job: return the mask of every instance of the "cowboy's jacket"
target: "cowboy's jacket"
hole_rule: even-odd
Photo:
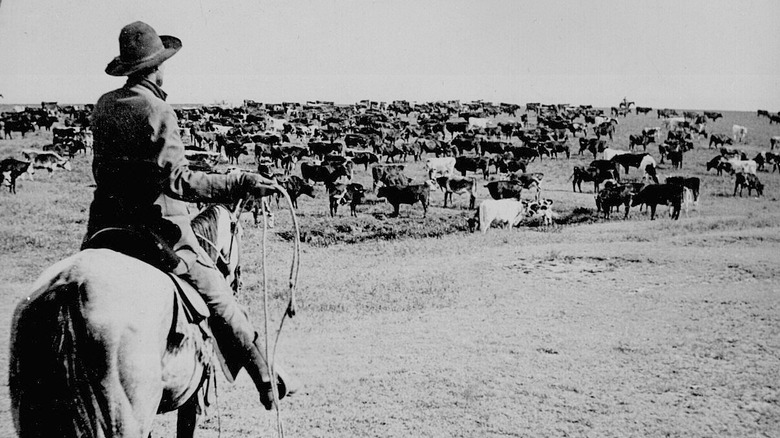
[[[87,238],[102,228],[141,225],[149,227],[165,238],[189,267],[196,259],[211,266],[211,261],[200,248],[190,223],[191,213],[188,202],[233,202],[245,193],[247,182],[243,174],[233,175],[220,175],[190,170],[185,156],[176,116],[171,106],[165,102],[166,94],[155,84],[145,79],[139,81],[131,79],[121,88],[105,94],[97,101],[91,120],[94,138],[94,157],[92,167],[96,187],[90,209]]]

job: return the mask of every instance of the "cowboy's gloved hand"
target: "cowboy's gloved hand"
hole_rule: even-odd
[[[275,193],[281,193],[283,189],[275,179],[269,179],[258,174],[246,172],[244,175],[245,186],[248,194],[257,197],[261,197],[268,196]]]

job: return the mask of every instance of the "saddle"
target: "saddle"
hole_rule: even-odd
[[[193,287],[172,273],[179,263],[180,259],[171,246],[155,232],[143,226],[130,226],[128,227],[106,228],[98,231],[85,242],[82,248],[97,248],[110,249],[147,263],[155,267],[168,275],[176,286],[177,294],[175,300],[183,305],[183,311],[188,323],[199,324],[209,316],[209,311],[204,301]]]

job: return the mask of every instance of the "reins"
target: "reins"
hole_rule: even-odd
[[[241,211],[243,200],[239,200],[236,209],[232,213],[229,209],[225,208],[230,216],[230,242],[226,256],[212,240],[195,231],[195,236],[207,244],[215,251],[217,259],[219,259],[214,261],[218,268],[219,266],[218,260],[222,262],[226,269],[230,269],[230,262],[232,258],[234,242],[236,241],[236,235],[238,231],[238,223],[239,217],[237,213]],[[222,272],[226,276],[230,274],[230,272]]]

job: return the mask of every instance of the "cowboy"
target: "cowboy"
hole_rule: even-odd
[[[248,195],[262,197],[281,190],[276,181],[256,174],[242,172],[225,175],[210,174],[189,170],[176,116],[161,87],[163,83],[163,63],[182,48],[180,39],[170,36],[159,36],[148,24],[138,21],[124,27],[119,34],[120,55],[111,61],[104,71],[111,76],[128,76],[125,85],[100,97],[91,117],[94,139],[94,157],[92,167],[96,187],[91,205],[85,242],[103,228],[143,226],[159,236],[175,251],[179,263],[172,271],[190,283],[199,291],[210,310],[209,322],[218,346],[233,377],[244,367],[260,392],[261,402],[267,410],[274,406],[269,368],[258,344],[258,336],[243,310],[238,305],[229,286],[205,251],[200,247],[190,224],[191,217],[188,202],[232,202]],[[292,394],[294,390],[290,377],[276,366],[279,398]]]

